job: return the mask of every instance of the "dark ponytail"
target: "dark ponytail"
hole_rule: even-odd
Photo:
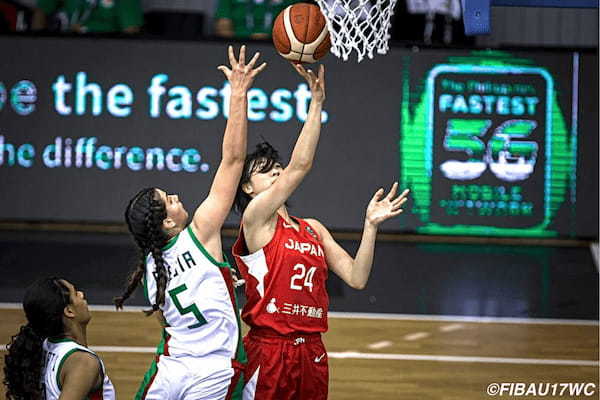
[[[144,311],[148,316],[158,310],[160,305],[164,305],[166,288],[168,279],[166,271],[166,264],[163,257],[162,247],[166,245],[168,238],[162,227],[163,221],[167,216],[165,206],[154,188],[144,188],[129,203],[125,212],[125,219],[139,251],[139,261],[136,268],[130,275],[127,282],[127,286],[122,296],[114,298],[114,302],[118,310],[122,308],[125,300],[132,294],[145,274],[146,256],[152,253],[156,266],[155,277],[157,284],[157,296],[151,310]]]
[[[11,338],[10,342],[7,346],[7,353],[5,357],[4,378],[4,383],[7,389],[6,396],[7,400],[35,400],[43,398],[41,382],[41,375],[44,365],[42,344],[47,337],[62,336],[65,331],[62,318],[65,307],[70,303],[68,289],[62,284],[58,278],[49,278],[37,281],[28,288],[22,305],[29,323],[20,328],[19,332]]]

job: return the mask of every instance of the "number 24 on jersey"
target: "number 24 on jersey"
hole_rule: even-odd
[[[302,288],[306,286],[311,293],[313,290],[313,277],[317,267],[312,266],[308,270],[304,265],[299,263],[294,266],[292,270],[296,273],[291,277],[290,286],[291,289],[300,291],[304,289]]]

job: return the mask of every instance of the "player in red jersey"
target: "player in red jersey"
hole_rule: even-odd
[[[335,241],[327,229],[317,220],[297,218],[289,215],[285,203],[311,168],[320,133],[322,107],[325,97],[324,66],[320,67],[318,77],[298,64],[295,69],[309,84],[312,96],[308,116],[295,145],[289,165],[284,168],[279,162],[277,152],[267,143],[259,144],[255,152],[247,156],[236,199],[236,208],[242,214],[242,228],[232,251],[245,282],[247,302],[241,316],[251,328],[244,341],[248,357],[248,364],[245,376],[248,380],[244,390],[244,399],[309,400],[326,399],[328,390],[328,361],[326,351],[321,340],[321,333],[327,331],[328,296],[326,289],[326,280],[330,269],[354,289],[364,289],[372,266],[377,227],[380,223],[401,213],[408,191],[396,196],[397,182],[385,197],[383,188],[377,191],[368,205],[360,246],[354,259]]]

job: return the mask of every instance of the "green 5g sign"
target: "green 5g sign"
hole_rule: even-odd
[[[443,145],[446,151],[464,153],[468,158],[464,160],[453,159],[445,161],[439,166],[445,177],[451,180],[470,180],[479,178],[488,168],[498,179],[509,182],[525,180],[531,176],[535,168],[539,144],[533,141],[519,140],[529,137],[537,126],[536,121],[530,120],[511,119],[502,123],[489,135],[493,121],[489,119],[475,119],[471,120],[455,119],[448,119]],[[489,140],[486,145],[486,136]]]
[[[413,214],[417,215],[423,224],[417,229],[423,233],[528,236],[547,236],[556,234],[548,227],[556,210],[565,199],[569,168],[574,168],[574,149],[568,148],[566,126],[557,102],[553,79],[546,69],[527,65],[513,65],[504,53],[488,57],[456,57],[460,62],[435,65],[427,74],[420,101],[410,115],[406,99],[411,97],[405,92],[403,101],[400,149],[402,183],[413,190],[414,198]]]

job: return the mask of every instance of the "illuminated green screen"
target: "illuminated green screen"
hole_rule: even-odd
[[[557,83],[549,69],[528,59],[515,57],[508,53],[486,51],[460,57],[450,57],[444,62],[433,64],[419,80],[410,75],[410,59],[406,63],[399,147],[401,164],[400,174],[403,185],[412,189],[414,197],[412,212],[419,218],[418,232],[436,234],[463,234],[513,236],[557,236],[553,221],[558,209],[566,205],[574,212],[575,198],[569,194],[574,192],[577,146],[576,126],[567,127],[566,117],[571,110],[560,104],[558,97],[572,99],[572,87],[557,87]]]

